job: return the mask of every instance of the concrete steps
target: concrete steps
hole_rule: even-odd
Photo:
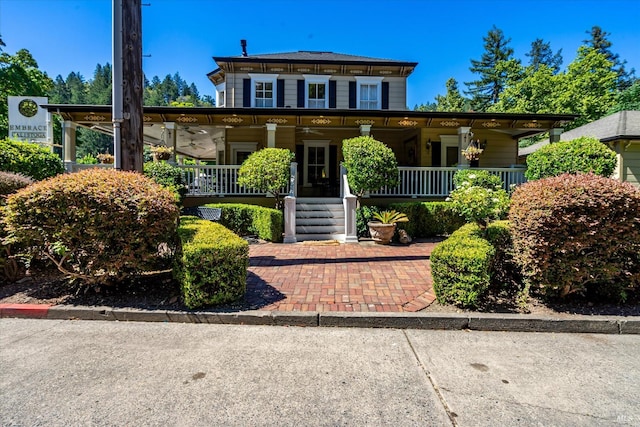
[[[296,241],[323,240],[344,240],[344,210],[341,198],[298,198],[296,201]]]

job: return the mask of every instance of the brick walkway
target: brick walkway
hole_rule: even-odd
[[[356,244],[311,244],[307,243],[287,244],[260,244],[250,245],[250,264],[247,285],[246,301],[255,309],[286,311],[384,311],[392,312],[418,311],[426,307],[434,301],[429,256],[437,241],[413,242],[410,246],[383,246],[367,242]]]

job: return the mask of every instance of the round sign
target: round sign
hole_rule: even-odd
[[[19,111],[23,116],[28,117],[32,117],[36,115],[38,111],[38,106],[35,101],[34,101],[30,99],[24,99],[19,103],[18,108]]]

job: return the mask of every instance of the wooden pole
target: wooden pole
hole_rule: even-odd
[[[141,0],[124,0],[122,4],[122,25],[123,47],[122,51],[123,119],[121,126],[121,169],[142,172],[143,168],[143,88],[142,53]]]

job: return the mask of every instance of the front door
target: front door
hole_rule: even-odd
[[[336,150],[331,148],[328,140],[305,140],[303,148],[303,157],[301,174],[302,176],[300,181],[302,185],[301,194],[304,197],[333,197],[337,195],[337,191],[335,187],[336,172],[332,169],[336,167]]]

